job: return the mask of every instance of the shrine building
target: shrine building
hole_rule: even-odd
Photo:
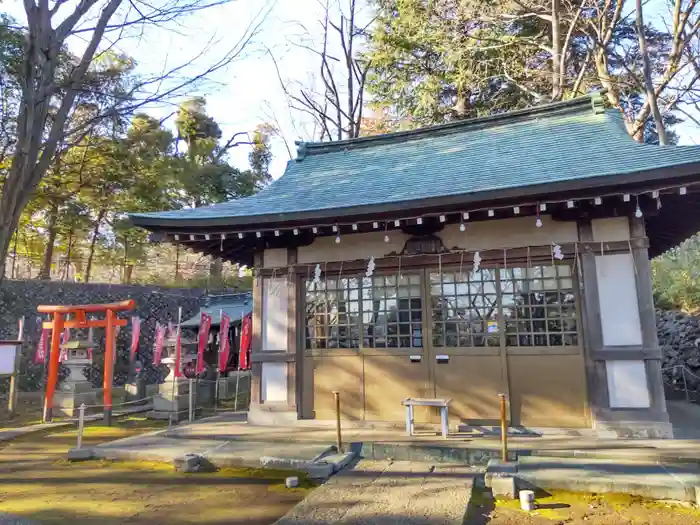
[[[298,419],[330,420],[335,417],[333,391],[340,391],[342,418],[362,422],[403,422],[404,397],[450,398],[450,425],[493,424],[499,417],[499,392],[507,395],[510,425],[536,429],[555,428],[613,431],[622,436],[669,437],[671,432],[663,388],[652,293],[650,260],[700,230],[700,147],[637,144],[627,133],[620,111],[604,108],[602,96],[595,94],[564,102],[420,129],[327,143],[301,143],[281,178],[254,196],[201,208],[131,215],[132,222],[153,232],[155,238],[254,268],[251,422],[285,424]],[[439,423],[437,410],[416,410],[416,423]]]

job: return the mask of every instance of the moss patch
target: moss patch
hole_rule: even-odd
[[[119,461],[100,460],[73,463],[65,460],[65,452],[75,444],[76,429],[56,429],[39,435],[33,434],[9,443],[0,450],[0,507],[3,511],[47,524],[79,523],[84,524],[108,525],[124,523],[150,525],[157,523],[180,524],[204,524],[241,523],[260,525],[272,523],[305,497],[313,485],[304,475],[291,472],[245,468],[227,468],[211,473],[188,474],[174,471],[171,464],[156,462]],[[114,428],[96,424],[86,428],[84,443],[93,444],[163,428],[163,423],[132,417],[115,422]],[[300,488],[289,490],[284,487],[284,479],[290,475],[299,475],[301,484]]]
[[[489,510],[484,520],[466,520],[469,525],[487,523],[491,525],[547,525],[552,523],[572,525],[610,525],[620,523],[667,525],[692,525],[700,523],[700,509],[688,504],[680,502],[647,500],[640,497],[614,493],[599,494],[556,491],[536,495],[536,510],[531,512],[521,511],[519,500],[490,499],[480,490],[475,490],[471,504]]]

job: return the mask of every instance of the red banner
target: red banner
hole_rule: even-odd
[[[44,328],[41,332],[40,338],[37,345],[34,361],[34,364],[45,363],[47,355],[48,336],[51,330]]]
[[[220,345],[219,350],[219,365],[218,363],[219,372],[223,373],[224,372],[229,358],[230,350],[229,331],[230,327],[230,318],[224,313],[222,313],[220,324],[219,341]]]
[[[62,346],[68,343],[70,339],[70,328],[65,328],[63,334],[61,335],[60,342]],[[59,361],[62,362],[68,359],[68,353],[67,349],[61,349],[59,355]]]
[[[196,372],[198,374],[205,370],[204,353],[208,343],[210,327],[211,327],[211,317],[202,311],[199,330],[198,341],[198,348]]]
[[[246,370],[250,368],[249,357],[249,353],[252,340],[252,314],[245,315],[242,320],[239,356],[238,367],[241,370]]]
[[[155,336],[153,358],[153,362],[154,366],[160,365],[166,334],[167,326],[156,323]]]
[[[138,316],[131,317],[132,335],[131,344],[129,358],[129,362],[132,363],[134,362],[136,351],[137,353],[140,336],[141,321]]]

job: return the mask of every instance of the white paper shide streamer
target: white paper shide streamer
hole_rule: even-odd
[[[372,256],[369,261],[366,272],[365,276],[369,278],[370,276],[371,278],[373,274],[375,269],[375,263],[374,256]]]
[[[480,269],[481,258],[479,250],[474,253],[473,262],[473,273],[476,274]]]
[[[564,258],[564,254],[562,253],[562,249],[560,245],[553,243],[552,248],[552,253],[554,258],[558,260],[563,260]]]

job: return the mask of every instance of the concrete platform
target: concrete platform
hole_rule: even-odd
[[[301,470],[309,474],[312,478],[325,479],[347,465],[355,457],[355,452],[349,450],[344,454],[337,454],[333,444],[325,441],[304,441],[298,442],[293,439],[267,436],[259,433],[212,433],[208,437],[198,432],[204,428],[233,425],[230,416],[217,416],[199,422],[153,433],[123,439],[94,447],[91,454],[96,458],[171,462],[187,454],[195,454],[203,457],[218,468],[240,466]]]
[[[625,493],[652,499],[668,499],[696,503],[696,491],[700,484],[700,468],[696,465],[675,465],[658,462],[643,462],[618,459],[614,460],[581,458],[520,457],[518,461],[517,472],[517,481],[520,489],[532,486],[546,490],[565,490],[581,492],[610,493]]]
[[[457,463],[486,466],[489,459],[500,457],[500,444],[498,436],[456,433],[443,440],[436,432],[423,431],[409,438],[403,430],[385,426],[376,428],[347,428],[343,422],[343,441],[367,459],[381,460],[385,459],[442,463]],[[523,456],[570,457],[675,463],[689,463],[696,464],[700,462],[700,439],[605,439],[589,437],[557,435],[553,436],[522,436],[509,438],[510,461]],[[277,427],[251,425],[246,422],[246,413],[241,412],[225,414],[174,427],[158,434],[164,448],[201,445],[210,449],[215,448],[225,442],[263,442],[271,450],[280,445],[287,446],[291,443],[301,451],[306,447],[319,452],[335,443],[335,429],[323,426],[300,425]],[[148,439],[144,436],[136,439]]]

